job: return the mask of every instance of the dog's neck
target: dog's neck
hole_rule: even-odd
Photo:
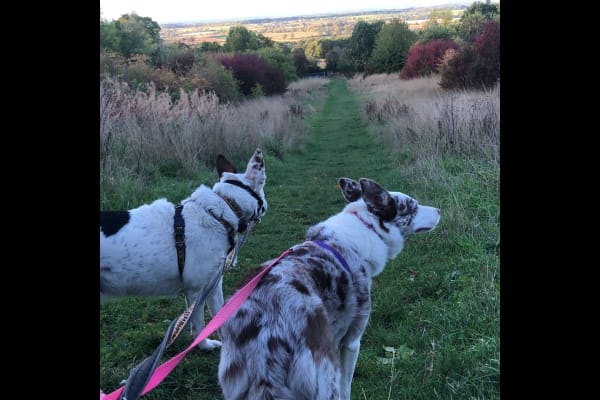
[[[251,188],[235,180],[218,181],[213,187],[213,191],[222,199],[236,216],[238,220],[237,225],[238,227],[237,232],[241,233],[245,231],[249,223],[254,220],[260,221],[261,210],[264,206],[263,199]]]
[[[319,240],[324,240],[338,250],[346,260],[353,272],[364,266],[369,277],[376,276],[382,272],[387,261],[397,255],[402,245],[397,243],[403,239],[396,237],[390,240],[395,244],[392,249],[388,244],[388,239],[368,227],[369,222],[363,217],[364,221],[359,220],[356,216],[351,213],[352,209],[345,210],[319,223],[308,229],[305,239],[314,241]],[[395,235],[397,232],[390,232],[389,234]]]
[[[238,226],[237,233],[243,233],[246,229],[248,224],[244,213],[238,204],[232,199],[224,195],[218,194],[227,204],[233,212],[234,212],[238,219]]]
[[[355,215],[366,227],[372,231],[378,236],[379,236],[382,241],[384,240],[380,233],[378,232],[377,231],[375,227],[372,223],[368,222],[360,216],[360,214],[356,211],[352,211],[351,214]]]
[[[254,197],[257,202],[258,207],[256,208],[260,211],[263,207],[263,201],[261,197],[250,187],[238,181],[234,180],[225,180],[224,183],[233,184],[231,185],[237,186],[245,190],[253,197]]]

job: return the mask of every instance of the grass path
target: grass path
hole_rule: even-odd
[[[382,147],[369,132],[362,120],[358,104],[343,79],[333,79],[329,85],[329,95],[321,111],[309,123],[311,127],[310,139],[302,151],[285,155],[283,162],[271,157],[266,160],[267,176],[266,195],[270,208],[262,223],[253,234],[251,243],[273,249],[273,239],[283,240],[282,246],[291,245],[302,240],[307,227],[341,210],[345,203],[337,186],[337,179],[343,176],[355,179],[367,177],[377,180],[382,176],[378,172],[389,170],[391,163],[386,157]]]

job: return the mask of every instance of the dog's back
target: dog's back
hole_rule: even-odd
[[[159,199],[149,204],[127,211],[104,211],[100,213],[100,289],[101,299],[131,295],[175,295],[182,289],[176,265],[169,261],[176,259],[176,251],[172,243],[173,232],[172,221],[175,206],[164,199]]]

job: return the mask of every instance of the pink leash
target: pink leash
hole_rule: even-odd
[[[226,303],[209,322],[192,343],[190,346],[177,355],[157,367],[141,395],[143,395],[152,390],[167,377],[170,373],[191,349],[195,348],[195,346],[214,332],[228,319],[235,313],[255,288],[262,277],[272,267],[293,250],[293,246],[282,253],[282,254],[253,278]],[[100,389],[100,400],[118,400],[120,395],[125,388],[122,387],[106,395]]]

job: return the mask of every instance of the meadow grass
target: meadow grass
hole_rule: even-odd
[[[291,83],[284,95],[254,98],[240,103],[222,103],[213,92],[182,92],[174,104],[167,93],[158,91],[150,84],[146,91],[133,90],[125,83],[107,78],[100,81],[100,173],[101,207],[116,207],[115,198],[123,197],[124,193],[138,193],[166,177],[183,178],[195,178],[199,172],[205,174],[212,169],[217,155],[221,154],[245,167],[245,163],[257,147],[281,157],[288,150],[301,147],[307,135],[307,127],[304,121],[324,98],[324,86],[328,80],[324,78],[307,79]],[[140,200],[136,197],[131,202]]]
[[[426,154],[432,147],[415,145],[410,155],[386,142],[381,133],[374,134],[373,123],[361,111],[372,98],[367,88],[360,91],[342,79],[332,79],[328,85],[328,97],[324,103],[313,103],[314,111],[303,117],[309,131],[302,145],[278,155],[265,149],[267,180],[265,189],[269,210],[241,250],[237,266],[224,277],[224,292],[227,297],[247,270],[266,260],[273,258],[292,245],[301,242],[308,227],[341,210],[345,204],[336,183],[340,175],[352,178],[370,177],[390,189],[410,194],[424,204],[440,207],[442,215],[440,225],[432,232],[407,238],[404,251],[373,281],[371,318],[364,335],[352,386],[352,399],[500,399],[499,286],[499,198],[497,165],[478,150],[468,158],[449,149],[437,149],[435,154]],[[152,352],[160,342],[171,320],[183,312],[184,298],[130,298],[102,304],[100,308],[100,384],[105,393],[115,390],[133,367]],[[218,351],[208,352],[193,350],[159,386],[143,397],[149,399],[222,399],[217,379]],[[198,180],[183,176],[159,176],[150,186],[155,189],[145,196],[163,193],[174,202],[184,198],[198,185]],[[105,204],[130,204],[140,199],[134,185],[128,185],[117,200]],[[164,354],[164,361],[186,348],[193,339],[184,333]],[[207,169],[203,179],[215,182],[217,173]],[[379,127],[390,121],[377,121]]]

